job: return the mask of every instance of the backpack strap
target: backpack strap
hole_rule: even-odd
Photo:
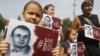
[[[94,26],[94,24],[87,18],[83,16],[82,16],[87,23],[92,26]]]

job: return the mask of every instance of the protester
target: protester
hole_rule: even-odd
[[[62,22],[63,21],[59,18],[55,16],[54,17],[55,11],[55,6],[52,4],[46,4],[44,7],[43,19],[40,21],[39,25],[43,25],[41,26],[46,28],[58,30],[61,37],[63,35],[62,30],[62,26],[61,28]]]
[[[54,16],[55,10],[55,6],[52,4],[48,4],[44,6],[44,13],[49,15]]]
[[[76,17],[75,18],[73,22],[73,28],[74,28],[79,32],[78,35],[78,42],[84,42],[84,43],[86,47],[85,54],[84,52],[85,56],[100,56],[100,54],[99,41],[97,40],[91,39],[87,37],[85,37],[84,31],[85,27],[84,24],[86,24],[97,27],[100,27],[99,20],[98,21],[98,16],[96,14],[92,14],[93,7],[94,5],[92,1],[90,0],[85,0],[87,1],[83,1],[81,7],[81,11],[82,9],[83,14]]]
[[[65,33],[64,35],[64,39],[61,43],[61,47],[60,56],[65,56],[63,55],[67,56],[71,56],[70,55],[72,51],[72,49],[70,47],[70,43],[74,43],[74,40],[77,38],[77,34],[76,30],[72,28],[68,28]]]
[[[22,15],[25,21],[26,22],[27,22],[38,25],[38,24],[42,18],[43,14],[43,11],[41,6],[38,2],[34,1],[29,1],[24,7],[23,12],[22,10]],[[6,40],[2,40],[1,42],[0,40],[0,53],[4,53],[4,54],[8,51],[9,45],[7,41]],[[55,51],[58,50],[58,48],[56,48],[52,51],[54,51],[53,54],[52,52],[53,56],[59,55],[59,51]],[[42,26],[41,24],[40,26]],[[55,54],[56,53],[58,54]]]
[[[56,30],[60,29],[61,23],[62,22],[61,19],[54,16],[55,10],[55,8],[53,4],[49,4],[45,5],[44,9],[43,18],[40,22],[39,24],[42,24],[43,26],[44,27],[52,29],[56,29]],[[50,27],[48,26],[46,25],[48,25],[49,22]],[[50,20],[49,21],[47,24],[47,20]],[[46,18],[48,17],[48,19]]]

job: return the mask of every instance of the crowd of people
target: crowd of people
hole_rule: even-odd
[[[68,27],[70,28],[66,29],[64,33],[63,33],[61,28],[60,28],[62,24],[62,23],[61,19],[58,19],[57,17],[56,21],[53,22],[57,22],[59,23],[59,27],[55,30],[59,30],[61,37],[63,36],[64,38],[60,43],[60,47],[58,47],[58,46],[53,49],[52,52],[52,56],[70,56],[70,55],[72,52],[72,48],[70,48],[70,43],[74,43],[74,40],[77,39],[77,42],[83,42],[84,44],[83,43],[82,47],[84,50],[84,56],[100,56],[100,52],[99,54],[100,50],[99,45],[100,41],[98,40],[93,39],[86,37],[85,36],[84,31],[85,27],[84,25],[86,24],[97,27],[100,27],[99,20],[98,16],[96,14],[92,14],[93,7],[94,5],[94,1],[92,0],[87,0],[83,1],[81,5],[81,9],[83,14],[81,15],[76,16],[73,21],[72,27]],[[46,23],[46,22],[42,20],[44,14],[46,14],[52,16],[53,19],[55,11],[55,6],[51,4],[47,4],[44,8],[43,10],[41,6],[38,2],[34,1],[29,1],[24,7],[22,13],[22,17],[24,18],[25,22],[27,22],[38,25],[42,27],[45,27],[46,25],[47,24],[49,25],[46,26],[52,26],[52,24],[48,24],[48,22]],[[0,40],[0,54],[6,55],[5,54],[7,53],[10,46],[10,43],[8,41],[4,40]],[[50,18],[49,20],[47,19],[50,17],[46,17],[47,22],[48,21],[49,21],[54,20]]]

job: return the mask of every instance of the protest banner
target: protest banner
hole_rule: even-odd
[[[70,47],[72,50],[72,52],[70,56],[84,56],[84,52],[83,48],[82,44],[83,46],[83,42],[77,42],[73,43],[70,43]]]
[[[77,50],[78,54],[76,55],[80,56],[84,56],[84,50],[82,44],[83,46],[83,42],[77,42]]]
[[[92,39],[99,40],[100,40],[100,28],[98,27],[87,25],[85,23],[85,36]]]
[[[72,52],[70,56],[77,56],[77,43],[70,43],[70,47],[72,50]]]
[[[22,56],[52,56],[52,51],[55,46],[56,48],[58,37],[58,31],[54,30],[41,27],[33,24],[22,21],[14,20],[16,19],[11,19],[8,27],[6,38],[7,42],[8,40],[10,44],[10,48],[7,54],[5,55],[8,56],[19,56],[17,55]]]
[[[42,22],[43,20],[45,23],[45,28],[56,29],[54,30],[60,29],[61,25],[61,19],[47,14],[43,14]]]

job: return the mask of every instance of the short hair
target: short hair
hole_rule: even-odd
[[[94,0],[90,0],[91,1],[94,5]]]
[[[56,7],[52,4],[48,4],[44,6],[44,13],[46,13],[45,10],[49,10],[47,9],[51,6]]]
[[[94,6],[93,2],[90,0],[87,0],[83,1],[81,5],[81,9],[83,9],[83,7],[87,4],[88,4],[92,3]]]
[[[19,28],[25,30],[27,30],[29,32],[29,36],[31,36],[31,32],[30,32],[29,28],[23,25],[19,25],[17,26],[12,30],[11,35],[12,37],[14,34],[15,30]]]

